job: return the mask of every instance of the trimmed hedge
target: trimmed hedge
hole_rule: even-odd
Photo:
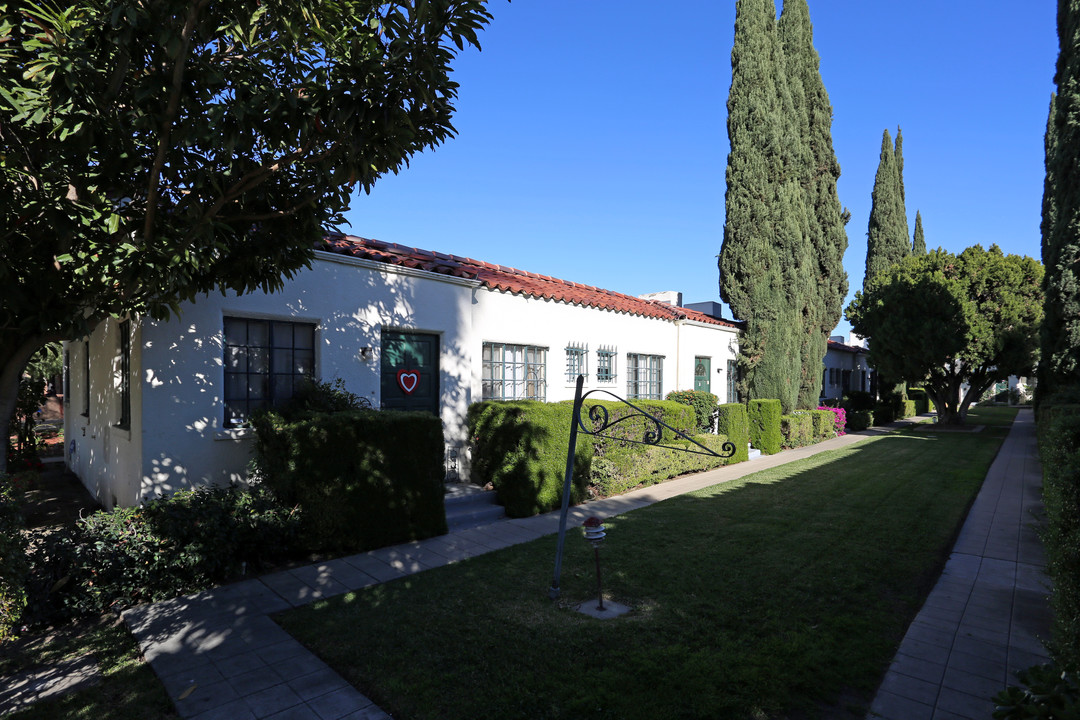
[[[836,436],[836,416],[832,411],[828,410],[815,409],[810,411],[812,422],[814,442],[819,442]]]
[[[1080,667],[1080,407],[1066,407],[1044,408],[1039,429],[1040,450],[1044,479],[1043,492],[1047,520],[1042,536],[1047,556],[1047,568],[1052,580],[1051,604],[1054,612],[1054,619],[1051,648],[1056,662],[1063,669],[1077,671]]]
[[[873,425],[880,426],[893,422],[896,418],[896,413],[893,405],[889,403],[881,403],[876,406],[873,411]]]
[[[749,426],[749,435],[751,444],[765,454],[776,454],[782,449],[783,437],[781,430],[781,418],[782,412],[780,399],[759,399],[749,401],[747,413]]]
[[[561,506],[573,407],[571,403],[547,403],[536,401],[477,402],[468,408],[467,419],[470,436],[473,440],[472,467],[475,482],[482,485],[491,482],[509,517],[526,517],[553,510]],[[586,499],[593,451],[593,438],[579,432],[577,439],[570,502],[575,505]],[[693,408],[677,405],[685,410],[693,423]]]
[[[907,392],[908,398],[915,403],[915,414],[919,415],[931,412],[934,408],[933,404],[929,396],[925,390],[921,388],[909,388]]]
[[[695,412],[696,420],[696,431],[703,433],[712,433],[712,421],[718,402],[718,397],[710,392],[693,390],[670,392],[664,399],[692,406]]]
[[[814,434],[813,417],[805,411],[797,411],[791,414],[781,416],[782,447],[788,449],[806,446],[815,443]]]
[[[303,511],[302,537],[310,550],[356,552],[444,534],[447,530],[444,506],[444,445],[441,420],[432,414],[418,412],[355,410],[329,413],[317,412],[290,423],[277,413],[262,413],[252,420],[257,432],[255,472],[286,505],[299,505]]]
[[[720,458],[705,454],[696,445],[681,439],[670,443],[682,449],[639,445],[608,440],[596,440],[596,455],[592,460],[591,494],[597,497],[607,497],[624,493],[636,487],[658,484],[668,479],[691,473],[700,472],[736,462],[735,458]],[[704,433],[692,439],[713,451],[720,452],[727,436]]]
[[[849,432],[856,432],[868,429],[873,423],[873,416],[871,410],[848,410],[846,416],[846,430]]]
[[[718,406],[717,433],[725,436],[736,446],[736,452],[730,462],[746,462],[749,458],[749,427],[746,406],[741,403],[726,403]]]

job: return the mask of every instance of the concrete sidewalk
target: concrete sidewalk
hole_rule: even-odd
[[[908,630],[871,707],[870,717],[885,720],[950,720],[961,718],[984,720],[991,717],[994,707],[991,698],[1016,680],[1016,671],[1050,660],[1043,643],[1049,636],[1051,617],[1047,595],[1050,585],[1037,532],[1042,513],[1042,474],[1037,452],[1033,411],[1021,410],[993,463],[957,539],[942,575]]]
[[[506,520],[437,537],[289,570],[152,605],[130,609],[122,615],[183,718],[242,720],[246,718],[318,718],[328,720],[390,717],[275,624],[267,615],[319,599],[391,580],[557,532],[559,512],[522,519]],[[669,498],[889,432],[892,428],[874,428],[810,446],[678,479],[618,496],[571,508],[569,523],[578,526],[588,515],[611,516],[637,509]],[[984,518],[995,537],[1002,527],[995,513],[1016,518],[1009,527],[1026,528],[1017,505],[1026,498],[1020,492],[990,491],[1001,499],[992,503],[983,499],[991,485],[1014,486],[1010,471],[1001,471],[997,482],[993,468],[970,515]],[[900,691],[906,683],[887,680],[873,709],[883,718],[970,717],[965,715],[889,715],[892,699],[909,700]],[[1018,421],[994,463],[1028,450],[1026,444],[1013,441],[1018,429],[1032,425],[1029,410],[1024,424]],[[1032,563],[1025,557],[1025,573],[1004,581],[1011,594],[1013,583],[1039,584],[1027,571]],[[971,572],[971,567],[949,565],[946,578]],[[1033,589],[1022,601],[1038,603],[1044,597]],[[901,671],[920,658],[908,654]],[[1006,627],[1017,625],[1017,640],[1023,623],[1008,623]],[[952,621],[954,625],[967,617],[962,614]],[[1037,500],[1041,478],[1033,493]],[[998,545],[983,541],[983,548]]]

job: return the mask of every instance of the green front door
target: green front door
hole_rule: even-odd
[[[412,333],[384,330],[382,334],[381,373],[381,407],[387,409],[427,411],[439,415],[439,339],[437,335],[424,333]]]
[[[694,389],[697,391],[711,392],[711,357],[695,357]]]

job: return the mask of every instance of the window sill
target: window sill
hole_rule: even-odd
[[[255,433],[254,429],[250,427],[238,427],[236,428],[226,428],[215,432],[212,438],[216,441],[236,441],[251,437],[254,437]]]

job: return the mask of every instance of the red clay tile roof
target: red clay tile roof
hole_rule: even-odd
[[[352,236],[339,235],[329,237],[317,249],[339,254],[456,277],[477,280],[489,289],[671,321],[682,319],[735,328],[742,327],[737,322],[715,318],[697,311],[572,282],[462,257]]]

